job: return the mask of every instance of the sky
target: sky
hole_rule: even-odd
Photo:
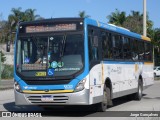
[[[91,16],[91,18],[105,23],[109,20],[105,17],[109,15],[116,10],[117,8],[120,12],[125,11],[128,16],[130,14],[132,10],[137,11],[138,11],[143,14],[143,0],[0,0],[0,13],[2,17],[0,19],[4,20],[8,20],[8,15],[11,14],[11,9],[21,7],[24,12],[27,8],[36,9],[36,14],[37,14],[45,18],[50,18],[69,17],[78,17],[79,12],[81,11],[85,11],[87,15]],[[149,19],[153,21],[154,25],[154,28],[160,28],[160,13],[157,11],[160,11],[160,0],[146,0],[147,2],[147,11],[149,14]]]

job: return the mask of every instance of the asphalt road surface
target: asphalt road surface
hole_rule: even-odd
[[[144,90],[143,94],[144,93],[143,97],[141,101],[135,101],[131,99],[128,99],[128,97],[124,97],[113,100],[113,106],[108,108],[106,112],[100,113],[102,112],[90,111],[94,108],[89,106],[85,107],[80,106],[72,107],[74,106],[66,107],[58,107],[58,106],[51,109],[52,111],[52,113],[49,111],[46,112],[43,108],[36,106],[15,106],[14,98],[14,94],[13,89],[5,90],[1,90],[0,93],[0,111],[15,112],[19,112],[27,114],[26,113],[26,112],[35,113],[39,112],[40,114],[41,112],[43,113],[42,117],[43,119],[47,117],[47,119],[52,119],[52,117],[56,118],[56,120],[58,119],[63,120],[71,120],[76,118],[77,119],[90,119],[91,116],[92,118],[93,119],[100,120],[104,119],[115,120],[123,119],[126,120],[130,119],[135,120],[153,120],[153,119],[154,118],[147,118],[149,117],[141,118],[143,117],[137,118],[133,117],[127,118],[126,113],[127,115],[135,112],[148,111],[153,111],[152,115],[154,112],[155,111],[160,111],[160,81],[156,81],[154,85],[145,90]],[[42,118],[34,118],[34,120],[38,120]],[[154,119],[155,120],[159,120],[158,116],[157,118]],[[128,113],[125,111],[129,111]],[[17,120],[17,118],[13,118],[15,119]],[[148,114],[148,113],[149,112],[145,113]],[[121,116],[120,118],[118,117]]]

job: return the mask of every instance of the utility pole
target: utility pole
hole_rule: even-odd
[[[146,0],[143,0],[143,35],[146,36],[147,35],[146,28]]]

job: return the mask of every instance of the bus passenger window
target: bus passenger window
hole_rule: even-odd
[[[137,59],[138,61],[138,51],[137,44],[138,46],[137,41],[138,40],[133,40],[132,38],[131,42],[132,48],[132,60],[136,61]]]
[[[106,34],[105,33],[101,33],[103,34],[102,37],[102,56],[103,58],[107,58],[107,43]]]
[[[113,35],[112,37],[113,51],[113,55],[115,59],[123,59],[123,55],[122,46],[122,40],[120,36],[118,35]]]
[[[108,58],[112,59],[113,58],[113,54],[112,51],[113,53],[112,46],[112,40],[111,33],[108,33],[107,36],[107,43],[108,47],[107,52],[108,54]]]
[[[122,37],[123,41],[123,53],[124,59],[131,59],[131,52],[130,43],[130,39],[125,37]]]
[[[89,36],[88,40],[89,38],[89,59],[92,60],[98,60],[98,37],[96,36],[94,36],[94,38],[90,36]]]
[[[102,38],[102,48],[103,54],[103,58],[109,58],[109,59],[113,58],[112,53],[112,49],[111,51],[112,46],[111,35],[110,33],[105,33],[107,34],[103,33]]]
[[[151,44],[147,43],[143,44],[145,45],[145,60],[147,61],[151,61],[151,60],[152,56],[151,58],[152,54],[151,52],[152,50]]]
[[[144,60],[144,42],[139,42],[138,45],[138,50],[139,56],[139,60]]]

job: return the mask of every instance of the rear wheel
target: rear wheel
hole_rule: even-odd
[[[102,102],[97,104],[98,106],[98,111],[101,112],[105,112],[107,108],[108,102],[110,99],[110,89],[108,87],[107,88],[105,84],[103,91],[103,101]]]
[[[134,96],[135,100],[136,100],[140,101],[142,97],[143,93],[143,85],[142,80],[139,80],[138,86],[138,90],[136,94],[135,92],[135,98]]]
[[[156,77],[156,73],[154,73],[154,77]]]

